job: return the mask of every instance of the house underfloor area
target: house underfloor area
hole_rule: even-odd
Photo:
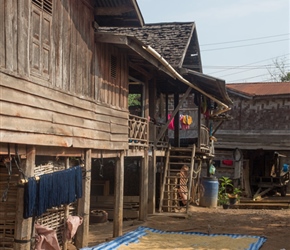
[[[187,232],[199,232],[208,234],[241,234],[263,236],[267,238],[261,249],[263,250],[272,249],[287,249],[290,226],[290,209],[273,208],[261,209],[247,208],[249,209],[224,209],[220,206],[216,208],[209,208],[192,205],[189,205],[188,216],[182,216],[164,213],[157,213],[153,215],[149,215],[146,221],[140,221],[133,219],[123,220],[123,234],[134,230],[141,226],[152,228],[164,231]],[[94,223],[90,224],[89,242],[89,246],[94,246],[107,241],[113,240],[112,236],[113,224],[112,220],[104,223]],[[267,202],[279,200],[280,197],[270,197],[265,199]],[[290,194],[282,198],[290,203]]]

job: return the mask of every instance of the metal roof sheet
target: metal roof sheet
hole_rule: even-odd
[[[290,82],[256,82],[254,83],[245,83],[225,84],[229,91],[230,90],[234,92],[238,92],[249,96],[260,96],[277,95],[281,95],[290,94]]]

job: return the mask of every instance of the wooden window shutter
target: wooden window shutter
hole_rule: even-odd
[[[50,71],[51,49],[51,34],[52,12],[52,8],[53,0],[32,0],[31,25],[31,43],[30,56],[31,74],[45,79],[49,81],[50,75]]]

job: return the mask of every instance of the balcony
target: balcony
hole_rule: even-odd
[[[157,142],[156,139],[165,124],[156,124],[150,121],[146,118],[130,114],[128,123],[129,125],[128,133],[128,137],[129,149],[143,149],[151,147],[155,147],[155,150],[164,151],[167,149],[171,140],[169,140],[167,130]],[[205,125],[201,125],[200,131],[200,135],[199,139],[197,138],[187,138],[181,139],[181,146],[184,147],[192,146],[193,144],[197,144],[197,151],[206,154],[213,154],[214,152],[213,143],[210,139],[209,133],[209,129]]]
[[[132,149],[140,149],[147,148],[148,146],[148,119],[134,115],[129,115],[129,119],[128,124],[129,128],[128,133],[128,138],[129,148]]]

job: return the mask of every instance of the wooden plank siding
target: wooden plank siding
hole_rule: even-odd
[[[96,99],[100,102],[104,102],[116,107],[125,108],[127,107],[128,85],[128,65],[127,58],[125,53],[121,53],[121,51],[114,47],[108,44],[102,43],[96,43],[96,53],[98,63],[94,65],[95,78],[96,88],[98,90],[96,93]],[[112,57],[116,57],[116,68],[115,77],[112,76],[111,68],[115,65],[111,65],[111,61]]]
[[[5,66],[8,70],[12,71],[16,71],[17,69],[17,28],[16,30],[17,22],[17,0],[7,0],[5,1],[4,2],[4,18],[5,18],[4,22],[5,26],[4,25],[5,41]],[[2,35],[1,33],[0,36]]]
[[[26,141],[32,144],[43,145],[52,145],[59,146],[88,147],[106,149],[123,149],[127,147],[128,143],[127,139],[128,133],[128,116],[127,112],[113,109],[109,107],[102,106],[96,103],[78,98],[62,92],[21,80],[15,80],[13,77],[0,73],[2,81],[0,86],[1,98],[1,141],[5,142],[9,139],[4,135],[10,135],[13,131],[14,135],[9,141],[16,143],[22,137],[27,136]],[[59,142],[55,142],[50,136],[60,136]],[[24,87],[20,90],[17,87],[17,83]],[[68,142],[64,144],[63,138]],[[43,138],[43,142],[39,140]],[[35,137],[38,135],[42,137]],[[31,142],[30,137],[33,139]]]
[[[127,105],[128,85],[128,70],[127,55],[122,51],[110,45],[99,43],[95,40],[92,24],[94,17],[94,11],[91,6],[82,1],[72,0],[54,0],[51,16],[32,4],[30,0],[1,0],[0,5],[0,112],[1,127],[0,132],[0,138],[1,142],[30,144],[48,146],[75,147],[96,149],[119,150],[128,149],[128,119],[129,113]],[[116,72],[112,78],[111,65],[111,59],[113,55],[116,59]],[[37,26],[38,21],[44,23]]]

